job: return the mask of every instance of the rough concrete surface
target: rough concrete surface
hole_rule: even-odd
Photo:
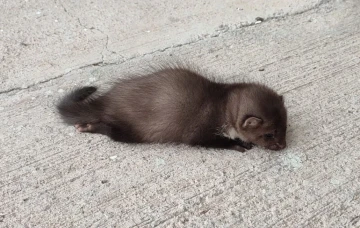
[[[113,1],[62,1],[6,0],[1,2],[0,33],[0,227],[360,227],[360,26],[360,2],[356,0],[317,0],[195,1]],[[245,153],[230,151],[169,145],[135,145],[116,143],[103,136],[76,133],[74,128],[62,125],[53,106],[60,97],[77,85],[103,85],[159,62],[180,60],[192,62],[210,75],[225,81],[260,81],[284,94],[289,113],[288,148],[277,153],[255,148]]]

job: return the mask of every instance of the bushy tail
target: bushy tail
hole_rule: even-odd
[[[57,108],[64,122],[70,125],[90,123],[95,123],[100,121],[101,114],[103,109],[103,105],[101,101],[101,97],[94,97],[92,94],[97,91],[97,87],[83,87],[73,91],[67,95],[61,100],[57,106]]]

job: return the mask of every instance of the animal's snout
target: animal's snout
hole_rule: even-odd
[[[286,147],[286,142],[282,142],[284,143],[277,143],[278,147],[281,149],[287,148]]]
[[[277,143],[270,146],[269,145],[269,149],[273,150],[277,150],[275,151],[280,150],[281,150],[285,148],[286,148],[286,142],[282,142],[284,143]]]

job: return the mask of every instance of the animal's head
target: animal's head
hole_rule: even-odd
[[[272,150],[280,150],[286,148],[286,121],[285,117],[277,121],[271,120],[265,120],[261,118],[250,116],[244,121],[240,128],[241,135],[245,136],[245,140],[259,146]]]
[[[242,91],[239,101],[239,105],[236,105],[236,109],[238,109],[235,115],[233,126],[239,138],[246,142],[252,143],[261,147],[272,150],[280,150],[286,147],[287,114],[287,112],[284,103],[283,97],[279,95],[272,90],[264,86],[255,84],[250,84],[246,89]]]

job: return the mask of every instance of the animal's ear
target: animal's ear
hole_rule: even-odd
[[[245,129],[253,129],[259,127],[262,123],[263,122],[262,119],[255,117],[250,117],[248,118],[244,121],[244,122],[242,126]]]

